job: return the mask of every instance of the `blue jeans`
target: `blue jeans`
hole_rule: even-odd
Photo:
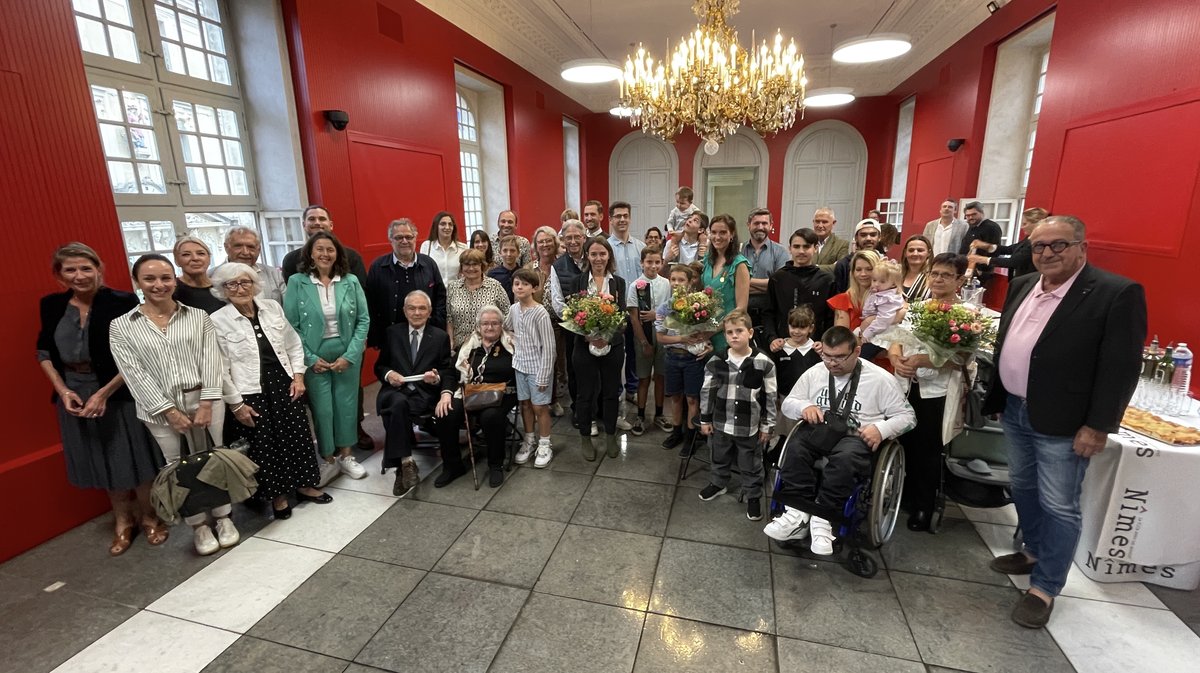
[[[1009,464],[1012,495],[1017,511],[1027,553],[1037,559],[1029,584],[1052,597],[1058,595],[1066,580],[1081,530],[1080,492],[1089,459],[1078,456],[1073,449],[1074,437],[1051,436],[1037,432],[1030,424],[1026,400],[1009,395],[1002,422],[1009,445]]]

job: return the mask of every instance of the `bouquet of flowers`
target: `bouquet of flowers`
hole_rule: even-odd
[[[910,307],[904,324],[888,328],[876,341],[903,344],[906,354],[926,353],[935,367],[940,367],[953,358],[965,361],[968,356],[980,350],[989,350],[993,347],[996,336],[994,321],[971,304],[952,304],[931,299],[921,302],[915,302]]]
[[[688,291],[683,288],[674,288],[668,303],[668,310],[664,318],[664,325],[681,336],[688,336],[699,333],[720,331],[724,313],[720,294],[715,293],[710,286],[698,291]],[[688,350],[698,355],[709,345],[705,343],[689,345]]]
[[[563,311],[561,326],[565,329],[589,339],[603,339],[607,341],[626,326],[626,312],[623,307],[619,307],[614,295],[607,293],[595,293],[581,292],[566,297],[566,305]],[[610,345],[598,348],[589,344],[589,351],[597,357],[609,353]]]

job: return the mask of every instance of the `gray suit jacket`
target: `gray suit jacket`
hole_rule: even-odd
[[[951,237],[946,249],[947,252],[957,252],[960,247],[962,239],[968,229],[968,225],[966,221],[955,217],[951,224]],[[924,236],[930,240],[931,244],[934,242],[936,230],[939,225],[939,220],[935,219],[927,224],[924,230]]]

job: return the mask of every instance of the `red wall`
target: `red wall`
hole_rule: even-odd
[[[775,237],[784,239],[797,228],[811,226],[811,222],[779,222],[778,217],[783,211],[783,178],[786,152],[793,139],[809,125],[822,120],[833,119],[848,123],[862,135],[867,147],[867,167],[864,196],[864,214],[842,214],[841,219],[852,223],[865,215],[865,211],[874,208],[876,199],[889,197],[897,121],[896,100],[890,97],[860,98],[846,107],[807,110],[804,119],[800,120],[791,128],[764,140],[768,150],[770,164],[766,207],[776,214]],[[609,161],[616,144],[630,132],[641,133],[640,128],[631,128],[629,121],[602,112],[588,117],[587,178],[584,188],[584,200],[595,198],[605,203],[621,196],[609,193]],[[679,161],[678,185],[696,186],[699,178],[694,173],[696,151],[703,151],[700,140],[689,128],[675,140],[675,147]]]
[[[116,287],[129,289],[122,246],[68,0],[0,2],[0,194],[10,231],[20,234],[10,237],[4,282],[0,284],[0,313],[13,321],[5,331],[9,354],[0,391],[0,409],[4,410],[5,441],[0,442],[0,492],[13,507],[0,540],[0,562],[106,510],[108,501],[100,491],[82,491],[67,485],[54,408],[49,402],[51,387],[33,357],[40,296],[61,290],[50,273],[51,252],[60,244],[76,239],[89,243],[112,266],[106,282]]]
[[[511,207],[519,213],[519,229],[528,236],[541,223],[557,226],[564,207],[562,121],[564,115],[581,121],[589,111],[413,0],[330,2],[311,0],[283,0],[283,11],[292,53],[294,77],[310,199],[329,206],[340,236],[370,259],[387,251],[386,223],[400,216],[413,218],[424,235],[435,212],[443,207],[461,218],[462,202],[455,107],[454,67],[456,62],[502,85],[505,90]],[[321,118],[324,109],[344,109],[351,117],[349,133],[335,131]],[[354,160],[359,156],[386,162],[387,171]],[[438,172],[443,189],[429,190],[429,172]],[[364,142],[363,133],[369,149],[350,150],[350,146]],[[589,130],[582,124],[581,146]],[[422,173],[413,180],[405,174]]]
[[[934,219],[941,198],[969,196],[976,186],[997,44],[1050,11],[1056,11],[1049,66],[1026,203],[1081,217],[1089,229],[1089,261],[1145,284],[1150,308],[1150,331],[1167,340],[1200,340],[1200,317],[1178,293],[1193,284],[1182,255],[1200,244],[1200,88],[1200,5],[1191,0],[1143,0],[1133,3],[1080,0],[1014,0],[891,93],[898,100],[917,95],[906,210],[910,224]],[[945,147],[947,139],[967,138],[966,146],[952,156]]]

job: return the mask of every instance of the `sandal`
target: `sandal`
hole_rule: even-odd
[[[124,553],[130,548],[134,534],[134,527],[131,525],[123,529],[115,531],[113,539],[109,549],[110,556],[116,557]]]
[[[157,546],[166,542],[169,536],[169,529],[165,527],[159,527],[163,525],[161,521],[157,521],[152,524],[142,523],[141,528],[148,542],[152,546]]]

